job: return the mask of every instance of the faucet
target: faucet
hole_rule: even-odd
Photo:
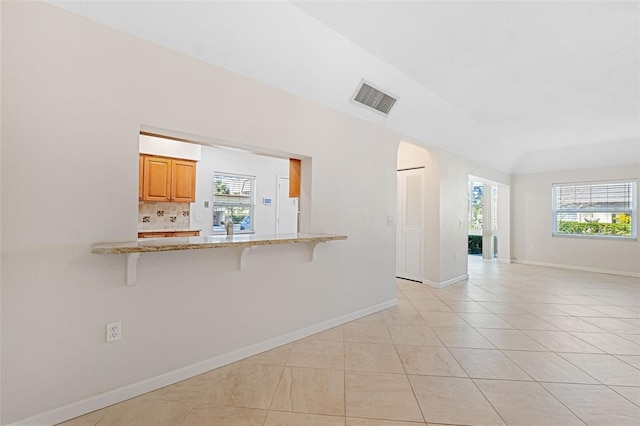
[[[226,231],[226,235],[233,235],[233,224],[232,220],[228,220],[225,222],[220,222],[221,224],[225,226]]]

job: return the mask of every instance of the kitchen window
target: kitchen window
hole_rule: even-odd
[[[233,224],[234,233],[248,233],[253,232],[255,220],[255,176],[250,176],[215,172],[214,177],[213,220],[213,229],[214,233],[225,233],[225,228],[224,224],[231,220]]]
[[[552,184],[552,191],[553,236],[566,235],[584,237],[633,238],[637,238],[637,180],[591,182],[586,183]]]

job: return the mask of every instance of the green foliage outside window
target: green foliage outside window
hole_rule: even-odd
[[[629,223],[615,223],[583,222],[561,221],[558,222],[558,233],[563,234],[594,235],[628,236],[631,236],[631,224],[629,219]]]
[[[227,185],[222,182],[222,180],[216,179],[214,183],[215,187],[215,194],[228,194],[231,192],[230,191]]]
[[[473,255],[481,255],[482,253],[482,236],[480,235],[469,235],[468,238],[468,254]]]
[[[612,215],[612,219],[613,223],[627,224],[631,224],[631,216],[628,214],[622,213],[620,214],[614,214]]]
[[[473,183],[471,187],[469,195],[470,199],[470,216],[468,226],[470,230],[482,230],[483,226],[483,184]]]

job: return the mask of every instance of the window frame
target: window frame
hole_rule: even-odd
[[[248,230],[240,230],[234,226],[233,233],[236,234],[248,234],[255,233],[256,191],[257,180],[256,176],[218,171],[214,171],[213,176],[213,200],[212,205],[213,209],[211,218],[213,222],[217,206],[226,208],[231,207],[249,208],[249,212],[248,216],[250,217]],[[251,186],[249,198],[249,204],[243,203],[216,202],[216,198],[218,195],[215,188],[216,181],[220,175],[226,178],[233,178],[246,179],[251,182]],[[212,221],[212,230],[213,234],[225,234],[226,230],[222,226],[220,230],[216,228]]]
[[[477,181],[469,180],[468,197],[468,219],[467,234],[474,236],[483,236],[484,202],[484,183]],[[480,197],[479,208],[479,227],[477,228],[474,227],[474,220],[473,210],[474,206],[473,193],[473,188],[478,186],[482,188],[481,190],[482,194]]]
[[[596,181],[557,183],[552,184],[551,198],[552,234],[553,237],[586,238],[603,239],[630,240],[637,240],[638,228],[638,187],[636,178],[630,178],[628,179],[604,180]],[[577,209],[557,209],[557,188],[564,187],[592,186],[603,185],[611,185],[613,184],[631,184],[631,209],[630,213],[631,219],[631,235],[610,235],[592,234],[562,233],[558,231],[558,214],[562,212],[572,213],[583,213],[587,212],[594,213],[616,213],[615,209],[602,208],[589,210],[576,208]]]

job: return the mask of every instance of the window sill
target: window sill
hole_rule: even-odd
[[[629,241],[633,242],[638,240],[636,236],[628,236],[630,237],[623,236],[601,235],[596,235],[574,234],[570,234],[552,233],[552,237],[569,238],[585,239],[608,240],[625,241]]]

